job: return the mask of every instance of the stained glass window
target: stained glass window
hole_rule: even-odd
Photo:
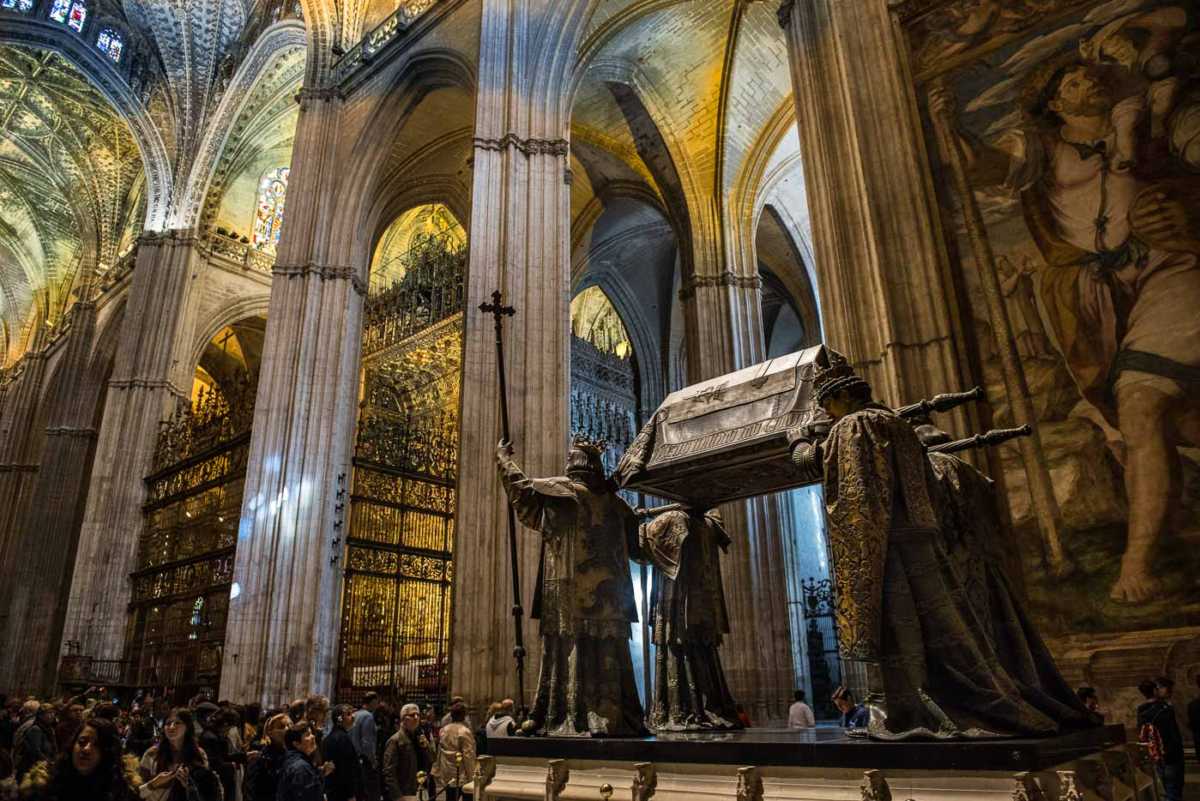
[[[33,8],[34,4],[34,0],[0,0],[0,8],[13,9],[21,13],[29,13]]]
[[[110,29],[105,29],[99,35],[96,42],[97,48],[107,55],[113,62],[119,63],[123,53],[123,39],[119,33]]]
[[[68,26],[77,32],[82,32],[88,12],[86,4],[80,0],[53,0],[49,16],[51,20]]]
[[[266,172],[260,181],[253,236],[253,245],[258,250],[274,252],[279,240],[283,218],[285,198],[290,171],[289,167],[280,167]]]

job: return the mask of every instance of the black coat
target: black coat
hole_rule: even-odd
[[[324,786],[321,773],[302,752],[289,748],[280,776],[275,801],[324,801]]]
[[[219,778],[225,797],[230,799],[234,797],[236,786],[236,767],[230,760],[230,743],[225,737],[209,728],[205,728],[198,739],[198,744],[204,751],[208,759],[209,767]]]
[[[1162,741],[1164,753],[1164,763],[1181,765],[1184,761],[1184,748],[1182,734],[1172,705],[1161,699],[1139,705],[1137,712],[1137,721],[1139,725],[1151,724],[1156,728]]]
[[[321,748],[323,759],[334,764],[334,772],[325,779],[326,794],[329,801],[350,801],[365,794],[365,782],[359,755],[348,732],[338,725],[323,741]]]
[[[247,801],[275,801],[280,778],[288,753],[284,747],[268,744],[261,750],[259,758],[248,765],[243,785],[244,797]]]

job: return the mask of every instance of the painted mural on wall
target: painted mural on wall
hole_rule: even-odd
[[[963,203],[980,210],[1021,363],[1028,383],[1064,524],[1063,545],[1077,570],[1068,582],[1052,577],[1044,568],[1018,450],[1005,450],[1005,474],[1017,527],[1029,537],[1025,572],[1031,607],[1048,634],[1108,634],[1200,625],[1200,8],[1200,1],[959,0],[935,6],[907,24],[917,82],[951,250],[970,300],[980,361],[1000,424],[1010,423],[997,348],[984,297]],[[969,198],[957,197],[950,179],[951,147],[961,148],[972,191]]]

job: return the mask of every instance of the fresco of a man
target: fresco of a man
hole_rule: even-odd
[[[1121,431],[1126,445],[1125,479],[1130,508],[1128,538],[1112,598],[1138,603],[1154,596],[1158,586],[1151,564],[1155,545],[1179,502],[1178,444],[1200,445],[1200,245],[1196,221],[1200,185],[1195,177],[1177,178],[1167,144],[1152,134],[1146,94],[1140,92],[1114,102],[1101,67],[1078,60],[1060,60],[1035,72],[1025,97],[1028,124],[1007,134],[991,148],[963,137],[977,185],[1005,183],[1020,194],[1026,223],[1047,264],[1040,285],[1042,306],[1079,390]],[[944,115],[953,101],[947,91],[935,90],[930,94],[931,112]]]

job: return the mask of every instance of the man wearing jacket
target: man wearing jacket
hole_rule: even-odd
[[[32,766],[43,760],[52,761],[57,753],[55,741],[55,728],[57,721],[56,708],[52,705],[30,701],[23,710],[25,719],[17,730],[14,739],[14,758],[16,779],[21,780]]]
[[[1153,680],[1152,698],[1137,709],[1137,722],[1139,727],[1152,726],[1161,741],[1162,752],[1156,768],[1163,785],[1165,801],[1182,801],[1184,784],[1185,758],[1182,734],[1170,699],[1173,691],[1173,682],[1169,677],[1161,676]]]
[[[381,790],[380,785],[379,764],[378,729],[375,717],[376,710],[379,706],[379,698],[376,692],[368,692],[364,697],[362,706],[353,716],[353,720],[350,730],[350,737],[358,753],[363,770],[365,791],[368,801],[379,801]]]
[[[384,781],[387,801],[416,801],[418,790],[417,772],[429,771],[433,761],[433,746],[420,731],[420,710],[418,705],[409,703],[401,708],[401,728],[389,739],[385,748],[383,763]]]
[[[334,708],[333,727],[331,731],[322,742],[321,748],[324,762],[334,764],[334,771],[325,779],[326,795],[328,801],[353,801],[366,798],[361,764],[358,752],[353,743],[349,730],[353,723],[354,712],[350,705],[339,705]]]

